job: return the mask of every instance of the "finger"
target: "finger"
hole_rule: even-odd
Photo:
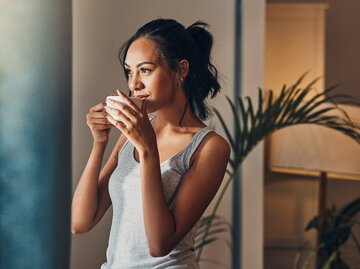
[[[121,102],[111,99],[109,99],[108,102],[110,106],[105,106],[105,110],[112,109],[110,108],[121,110],[126,109],[124,108],[128,107],[127,105]]]
[[[95,118],[91,118],[87,120],[88,124],[109,124],[109,122],[107,118],[106,117],[104,118],[99,119]]]
[[[109,108],[107,108],[107,110],[109,114],[114,120],[123,122],[126,126],[130,126],[132,124],[132,120],[135,120],[136,122],[136,119],[133,114],[129,113],[131,112],[124,111],[124,112],[117,109]],[[132,119],[128,118],[131,117]]]
[[[107,103],[101,102],[103,103],[100,103],[96,105],[95,106],[90,108],[90,112],[97,112],[101,111],[105,108],[106,104]]]
[[[94,125],[99,125],[100,129],[102,127],[105,129],[113,128],[115,126],[113,124],[109,122],[108,124],[96,124]]]
[[[117,109],[110,107],[106,106],[106,109],[107,113],[115,115],[120,117],[121,116],[119,115],[124,116],[128,119],[126,120],[135,121],[136,121],[136,117],[135,112],[130,109],[127,105],[120,103],[119,102],[118,108],[119,109]]]
[[[123,98],[124,96],[127,97],[128,97],[123,91],[117,90],[116,89],[117,94],[121,97]]]
[[[90,129],[94,131],[101,131],[113,128],[115,126],[112,124],[94,124],[90,126]]]
[[[108,118],[109,122],[111,122],[113,126],[114,126],[122,132],[123,132],[127,129],[126,128],[125,124],[121,122],[114,119],[109,114]]]
[[[89,118],[95,118],[99,119],[106,118],[108,113],[104,111],[105,112],[90,112],[88,115]]]
[[[134,111],[137,113],[141,112],[140,111],[139,109],[135,104],[126,94],[121,91],[117,90],[118,95],[124,100],[127,105],[128,106]]]

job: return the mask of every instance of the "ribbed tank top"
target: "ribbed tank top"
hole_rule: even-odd
[[[134,157],[134,147],[128,139],[124,144],[119,153],[117,166],[109,180],[109,191],[113,209],[113,216],[108,246],[106,253],[107,262],[102,265],[100,269],[152,268],[156,269],[165,268],[177,269],[184,268],[197,268],[195,253],[189,249],[194,245],[195,235],[199,225],[199,220],[194,226],[171,252],[167,255],[163,257],[152,257],[149,253],[143,219],[140,172],[140,166]],[[182,150],[175,155],[160,164],[163,188],[167,204],[170,208],[178,189],[182,181],[183,176],[190,167],[190,160],[193,154],[205,136],[212,131],[209,127],[205,127],[194,134],[192,138]]]

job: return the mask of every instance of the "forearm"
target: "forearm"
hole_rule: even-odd
[[[71,221],[73,230],[86,231],[90,226],[93,220],[97,210],[98,204],[98,182],[100,174],[103,156],[107,144],[101,143],[94,143],[89,159],[83,172],[81,176],[78,184],[75,191],[72,202],[72,219]]]
[[[172,242],[175,232],[175,222],[172,214],[166,202],[163,190],[161,177],[159,156],[157,152],[151,153],[144,153],[140,155],[141,171],[142,201],[145,230],[149,246],[150,253],[154,256],[162,256],[163,253],[168,251],[172,246]]]

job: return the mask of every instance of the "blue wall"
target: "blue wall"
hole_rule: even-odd
[[[47,1],[43,0],[23,1],[14,0],[8,1],[2,0],[0,4],[0,143],[0,245],[0,268],[22,269],[27,268],[46,269],[69,268],[70,238],[69,230],[70,222],[71,168],[71,1]]]

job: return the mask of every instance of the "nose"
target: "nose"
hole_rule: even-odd
[[[135,91],[140,90],[144,88],[144,86],[138,73],[139,72],[135,72],[132,76],[129,76],[128,81],[128,86],[131,92],[133,93]]]

